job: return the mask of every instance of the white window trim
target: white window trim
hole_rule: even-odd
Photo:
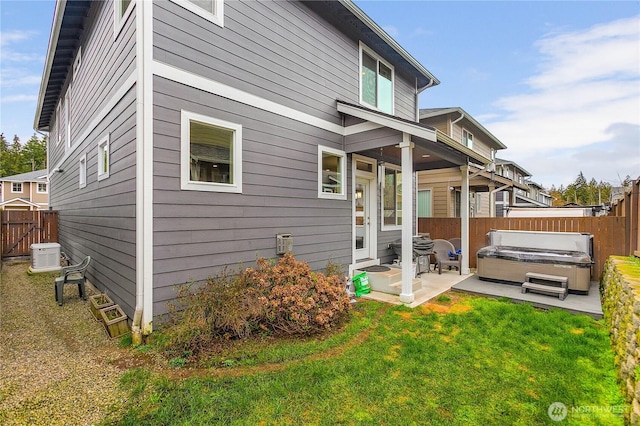
[[[11,189],[11,193],[24,193],[24,186],[23,182],[12,182]],[[14,190],[14,185],[20,185],[20,191],[18,191]]]
[[[359,66],[358,70],[359,98],[359,103],[367,107],[387,114],[394,115],[395,113],[395,67],[383,59],[365,44],[363,42],[359,42]],[[391,82],[392,84],[392,100],[391,104],[392,108],[391,112],[383,111],[376,105],[372,105],[364,101],[362,95],[362,81],[363,51],[373,58],[382,63],[391,70],[392,74]],[[376,73],[376,77],[380,71],[377,66]]]
[[[473,149],[474,137],[473,133],[468,130],[465,128],[463,128],[462,131],[462,144],[470,149]],[[468,140],[463,136],[466,134],[471,136],[471,144],[469,147]]]
[[[187,0],[170,0],[197,15],[207,20],[208,20],[221,27],[224,27],[224,0],[211,0],[214,5],[214,9],[215,13],[211,13],[194,4]]]
[[[36,182],[36,193],[41,194],[47,194],[48,192],[48,184],[45,182]],[[43,191],[40,190],[40,185],[45,185],[45,188],[47,188]]]
[[[65,96],[64,112],[65,114],[65,121],[66,119],[65,126],[66,148],[68,149],[72,146],[71,139],[71,112],[70,97],[71,85],[68,86]]]
[[[318,145],[318,198],[326,199],[343,200],[347,200],[346,187],[346,167],[347,157],[344,151],[320,145]],[[328,193],[323,191],[322,184],[323,167],[322,166],[322,157],[325,152],[341,157],[341,168],[340,172],[341,174],[340,193]]]
[[[225,121],[185,110],[181,110],[181,189],[186,190],[237,193],[242,193],[242,125]],[[233,184],[193,181],[190,178],[190,122],[191,120],[208,124],[228,130],[233,131]]]
[[[97,167],[98,173],[97,180],[100,181],[106,179],[110,176],[111,163],[110,159],[111,155],[110,150],[110,134],[108,133],[98,141],[97,150]],[[103,167],[102,154],[106,147],[107,155],[107,170],[103,170],[102,167]]]
[[[136,0],[131,0],[131,2],[127,8],[124,12],[121,10],[121,0],[113,0],[114,4],[114,40],[116,40],[118,36],[132,12],[133,8],[135,4]]]
[[[79,178],[79,188],[85,188],[87,183],[87,174],[86,153],[80,157],[78,164]]]
[[[82,47],[80,46],[77,54],[74,61],[72,71],[72,81],[75,79],[76,75],[79,71],[82,61]]]
[[[398,210],[396,205],[396,225],[389,225],[385,224],[384,207],[384,188],[386,184],[386,169],[393,170],[397,172],[402,172],[401,167],[396,166],[388,164],[384,164],[386,165],[381,166],[380,176],[381,186],[380,203],[381,225],[381,231],[393,231],[402,230],[402,225],[397,225],[397,213],[403,210]]]
[[[56,108],[56,145],[58,145],[61,141],[62,137],[61,124],[61,110],[62,100],[60,99]]]

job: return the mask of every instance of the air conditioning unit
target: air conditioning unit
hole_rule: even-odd
[[[48,272],[57,271],[61,269],[60,260],[60,244],[56,243],[40,243],[31,245],[31,256],[32,264],[30,270],[32,272]]]

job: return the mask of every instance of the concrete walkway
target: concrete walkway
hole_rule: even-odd
[[[603,316],[602,306],[600,298],[598,282],[591,282],[590,290],[588,295],[568,294],[564,301],[559,300],[558,296],[550,296],[528,292],[524,294],[521,293],[521,288],[519,284],[506,284],[480,280],[477,275],[474,274],[457,283],[452,286],[452,290],[488,296],[497,298],[502,297],[508,298],[515,302],[530,303],[534,306],[543,309],[558,308],[566,310],[573,313],[589,315],[600,320]]]

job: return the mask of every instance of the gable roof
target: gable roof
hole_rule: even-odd
[[[511,165],[513,166],[522,172],[526,176],[532,176],[532,174],[527,171],[515,162],[508,160],[496,158],[495,160],[495,164],[498,165]]]
[[[433,117],[445,115],[451,113],[457,113],[461,114],[476,127],[488,136],[496,145],[498,149],[506,149],[507,147],[503,143],[481,124],[476,120],[468,113],[460,107],[448,107],[446,108],[432,108],[420,109],[419,114],[420,119]]]
[[[37,204],[25,199],[21,198],[15,198],[2,202],[0,202],[0,207],[3,207],[9,205],[14,205],[19,204],[40,208],[40,205]]]
[[[39,170],[20,174],[9,176],[4,177],[0,177],[0,181],[11,182],[47,182],[48,171],[46,170]]]

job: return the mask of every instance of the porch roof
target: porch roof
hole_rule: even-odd
[[[401,118],[344,101],[337,100],[337,111],[360,121],[356,124],[345,128],[345,153],[371,153],[385,161],[391,161],[399,164],[400,156],[400,150],[395,148],[402,140],[402,133],[410,134],[415,147],[414,160],[414,171],[428,170],[467,164],[472,162],[483,166],[491,162],[491,160],[464,146],[432,127],[413,121]]]

